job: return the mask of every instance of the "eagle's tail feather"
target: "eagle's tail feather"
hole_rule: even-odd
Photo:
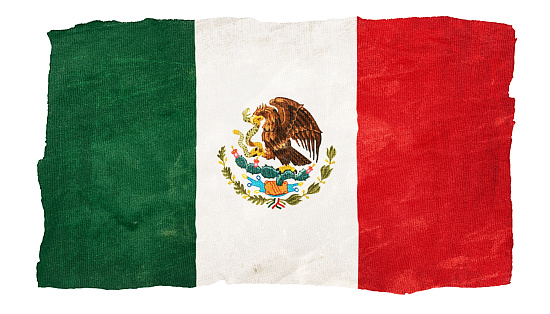
[[[289,152],[290,162],[296,166],[301,166],[306,165],[311,163],[311,161],[296,150],[294,148],[290,147]]]

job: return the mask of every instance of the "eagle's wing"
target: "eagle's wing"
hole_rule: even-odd
[[[277,108],[280,121],[280,136],[286,140],[291,139],[295,140],[298,144],[307,150],[311,155],[312,153],[314,159],[318,159],[319,148],[321,143],[321,131],[312,115],[305,109],[303,105],[289,99],[281,97],[276,98],[271,100],[269,104]]]

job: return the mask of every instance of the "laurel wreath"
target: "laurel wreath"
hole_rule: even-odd
[[[320,177],[317,177],[318,182],[312,183],[307,189],[302,191],[302,194],[292,194],[285,198],[279,198],[279,202],[285,205],[296,205],[300,203],[304,197],[308,200],[310,195],[319,193],[321,188],[320,184],[326,184],[324,180],[329,177],[333,169],[331,166],[335,163],[334,159],[336,155],[336,149],[332,146],[326,150],[327,158],[325,161],[327,164],[322,166],[320,170]],[[252,195],[250,190],[245,189],[244,185],[239,181],[236,178],[233,174],[229,166],[226,165],[227,160],[225,146],[222,146],[218,153],[219,162],[223,167],[221,171],[224,177],[228,180],[229,185],[234,184],[233,188],[238,195],[242,195],[244,199],[256,205],[263,205],[267,203],[269,207],[275,202],[275,198],[267,198],[261,195]]]

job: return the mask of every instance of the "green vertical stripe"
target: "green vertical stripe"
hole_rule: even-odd
[[[45,231],[37,267],[38,286],[63,288],[88,287],[115,289],[163,285],[192,287],[196,284],[195,250],[196,242],[195,216],[196,168],[195,160],[196,134],[196,91],[193,21],[157,20],[148,19],[137,23],[93,22],[67,30],[49,32],[52,48],[49,80],[47,129],[45,157],[37,164],[45,217]]]

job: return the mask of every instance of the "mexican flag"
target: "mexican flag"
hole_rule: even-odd
[[[513,71],[515,31],[508,25],[443,17],[384,20],[345,19],[297,23],[263,23],[252,19],[152,20],[128,23],[96,21],[48,33],[52,45],[49,80],[46,149],[37,166],[45,219],[45,231],[36,272],[39,287],[119,289],[158,286],[193,287],[217,282],[331,285],[403,294],[438,287],[478,287],[508,284],[511,278],[512,220],[509,155],[515,102],[507,94]]]

